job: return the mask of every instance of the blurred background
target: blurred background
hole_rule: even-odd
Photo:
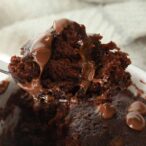
[[[129,53],[131,59],[133,64],[141,68],[146,71],[146,0],[0,0],[0,60],[7,62],[9,62],[10,55],[19,54],[19,49],[26,41],[50,28],[50,27],[55,19],[63,18],[67,18],[72,19],[80,23],[85,24],[88,33],[100,33],[103,37],[103,42],[107,42],[112,40],[116,42],[123,50]]]

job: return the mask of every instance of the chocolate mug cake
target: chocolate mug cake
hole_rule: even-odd
[[[131,63],[127,53],[121,51],[113,41],[105,44],[101,42],[102,36],[98,34],[87,34],[86,31],[85,26],[73,21],[66,19],[61,19],[54,22],[53,26],[44,34],[38,38],[30,41],[21,48],[21,56],[12,56],[9,66],[9,70],[18,87],[9,97],[5,107],[0,110],[0,120],[5,122],[16,107],[19,109],[19,118],[13,129],[11,128],[3,129],[0,136],[0,145],[5,146],[90,146],[146,146],[146,130],[145,126],[146,114],[146,101],[143,99],[135,96],[127,89],[131,84],[131,77],[130,73],[126,71],[127,66]],[[3,97],[4,92],[0,96]]]

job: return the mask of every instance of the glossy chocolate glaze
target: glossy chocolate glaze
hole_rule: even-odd
[[[8,88],[9,82],[8,80],[3,80],[5,81],[0,82],[0,94],[3,94],[6,90]]]

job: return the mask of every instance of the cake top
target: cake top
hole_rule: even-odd
[[[110,100],[110,97],[120,91],[125,89],[129,86],[131,82],[129,73],[125,71],[126,67],[131,63],[129,58],[127,54],[123,52],[117,47],[115,43],[111,42],[105,44],[101,43],[102,37],[98,34],[89,35],[86,33],[85,26],[77,23],[73,21],[66,19],[61,19],[53,22],[55,23],[53,25],[46,33],[35,40],[29,42],[21,49],[22,55],[21,57],[13,56],[9,65],[9,69],[12,75],[15,79],[20,87],[27,91],[37,99],[41,95],[46,95],[50,94],[53,95],[54,99],[58,99],[65,98],[70,99],[70,97],[85,98],[97,97],[100,101],[106,100]],[[52,100],[49,95],[48,100]],[[58,95],[54,95],[57,91]]]

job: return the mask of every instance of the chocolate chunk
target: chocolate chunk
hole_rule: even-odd
[[[8,88],[9,82],[8,80],[4,80],[0,82],[0,94],[3,94],[6,90]]]
[[[126,116],[126,122],[128,126],[132,129],[139,131],[143,130],[145,127],[145,120],[142,115],[141,115],[137,112],[129,112]]]
[[[103,103],[105,104],[101,104],[97,107],[97,111],[98,110],[100,115],[105,119],[109,119],[113,117],[115,115],[116,111],[115,107],[109,103]]]
[[[133,102],[130,106],[129,105],[128,112],[138,112],[143,115],[146,115],[146,104],[142,103],[144,102],[138,101]]]

